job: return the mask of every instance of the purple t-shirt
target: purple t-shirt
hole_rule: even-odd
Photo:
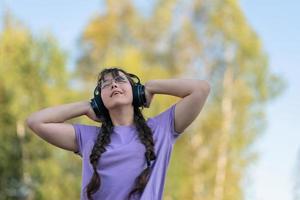
[[[102,154],[98,164],[97,170],[101,178],[101,185],[99,189],[93,196],[95,200],[121,200],[125,199],[134,186],[134,181],[147,166],[145,156],[145,147],[139,140],[135,126],[114,126],[110,144],[106,148],[107,151]],[[158,200],[162,199],[164,188],[166,174],[173,146],[180,134],[175,131],[174,126],[174,119],[175,103],[167,109],[156,116],[148,119],[146,123],[152,130],[155,147],[156,160],[151,162],[152,172],[149,180],[139,200]],[[90,164],[89,157],[95,141],[99,132],[100,127],[78,124],[74,124],[78,149],[78,153],[82,158],[82,173],[81,200],[87,200],[85,187],[89,182],[93,173],[92,165]]]

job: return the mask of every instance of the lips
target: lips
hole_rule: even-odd
[[[113,91],[111,95],[111,97],[115,94],[117,93],[122,94],[120,91]]]

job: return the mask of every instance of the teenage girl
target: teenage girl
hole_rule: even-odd
[[[81,200],[124,200],[129,199],[152,200],[162,200],[166,173],[174,143],[177,139],[199,114],[209,94],[210,86],[206,80],[184,79],[172,79],[150,80],[143,85],[137,84],[133,79],[138,77],[119,68],[107,68],[100,72],[93,99],[89,101],[83,101],[61,105],[44,109],[31,114],[27,119],[28,126],[40,137],[46,141],[58,147],[74,152],[82,157],[82,179]],[[154,94],[172,95],[182,98],[178,102],[159,114],[147,120],[144,118],[140,108],[149,108]],[[101,122],[101,127],[79,124],[71,124],[64,121],[83,115],[85,115],[94,121]]]

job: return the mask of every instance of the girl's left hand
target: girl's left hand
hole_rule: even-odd
[[[149,108],[154,95],[154,94],[150,92],[146,86],[145,87],[145,91],[146,103],[145,107],[148,108]]]

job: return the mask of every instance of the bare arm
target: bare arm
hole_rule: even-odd
[[[71,103],[43,109],[32,114],[28,117],[26,121],[29,128],[40,137],[50,143],[58,147],[68,150],[73,151],[77,151],[78,149],[75,136],[75,131],[72,125],[64,122],[67,120],[83,115],[88,115],[91,119],[91,109],[90,105],[88,101],[82,101],[80,102]]]
[[[192,123],[199,114],[202,109],[210,91],[210,86],[208,82],[204,80],[188,79],[164,79],[160,80],[151,80],[145,83],[145,90],[151,94],[163,94],[175,96],[183,98],[177,103],[175,109],[175,132],[181,133]]]

